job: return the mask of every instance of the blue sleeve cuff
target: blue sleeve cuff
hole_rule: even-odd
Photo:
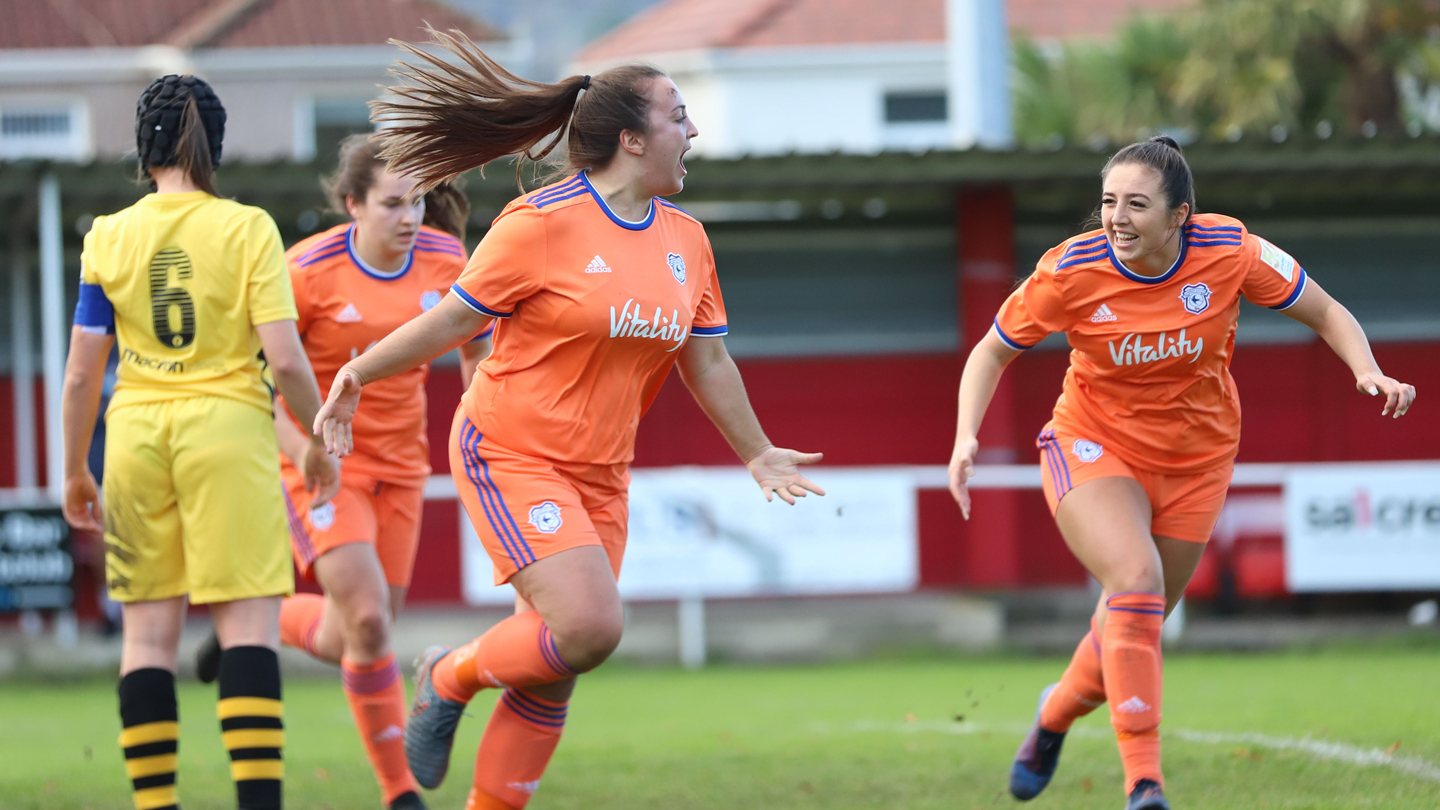
[[[1297,303],[1308,283],[1308,277],[1303,268],[1300,268],[1300,278],[1290,296],[1279,304],[1269,307],[1274,310],[1281,311],[1285,310]]]
[[[495,322],[493,321],[487,325],[485,329],[472,338],[469,342],[476,342],[491,338],[493,334],[495,326]]]
[[[79,287],[79,298],[75,312],[74,324],[83,328],[87,331],[103,329],[105,334],[114,334],[114,317],[113,306],[106,296],[101,286],[96,284],[87,284],[82,282]]]
[[[704,327],[692,326],[691,330],[691,334],[695,336],[709,337],[714,336],[723,336],[728,335],[728,325],[723,324],[718,326]]]
[[[451,286],[451,292],[461,299],[465,304],[474,310],[482,314],[497,318],[509,318],[514,313],[506,312],[501,312],[487,307],[468,293],[458,284],[458,283]]]
[[[997,316],[994,322],[994,329],[997,335],[1007,346],[1018,351],[1025,351],[1032,347],[1018,343],[1008,336],[999,325]]]

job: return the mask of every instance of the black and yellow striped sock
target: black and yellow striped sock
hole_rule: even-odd
[[[174,673],[158,668],[144,668],[130,672],[121,678],[118,688],[122,729],[119,741],[124,753],[127,773],[132,782],[134,803],[137,810],[178,810],[176,787],[179,727]]]
[[[219,672],[219,699],[217,710],[221,725],[223,742],[230,755],[232,777],[235,782],[239,810],[280,810],[282,805],[283,755],[284,737],[280,671],[276,652],[265,647],[243,646],[223,651]]]

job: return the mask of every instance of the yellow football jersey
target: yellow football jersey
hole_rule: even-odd
[[[270,409],[272,395],[262,375],[261,346],[254,325],[298,318],[279,233],[272,219],[263,210],[199,192],[148,195],[122,212],[96,218],[84,242],[80,301],[75,323],[85,328],[114,327],[120,353],[117,386],[109,408],[202,395],[224,396]]]

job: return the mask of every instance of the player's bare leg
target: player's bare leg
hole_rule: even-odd
[[[314,561],[314,572],[325,593],[323,612],[312,620],[314,628],[296,633],[294,627],[287,635],[297,635],[311,655],[341,665],[343,690],[381,790],[385,806],[420,806],[419,787],[410,773],[403,750],[403,732],[406,724],[405,685],[391,647],[392,619],[396,594],[386,582],[385,573],[373,545],[357,542],[333,547]],[[287,599],[287,611],[296,602]],[[403,600],[405,589],[400,588],[399,598]]]
[[[239,806],[279,810],[282,796],[284,731],[280,673],[277,652],[280,645],[279,620],[281,597],[272,596],[217,603],[211,606],[217,634],[223,651],[218,674],[219,698],[217,709],[224,744],[231,756],[231,769]]]
[[[122,730],[120,741],[137,804],[160,808],[178,805],[175,786],[178,748],[178,706],[175,685],[178,646],[186,608],[186,598],[178,597],[170,599],[123,604],[124,617],[120,684],[118,690]]]
[[[1105,692],[1125,771],[1127,796],[1141,795],[1143,808],[1168,808],[1161,790],[1159,727],[1162,685],[1159,632],[1168,606],[1166,577],[1160,549],[1149,530],[1152,513],[1146,492],[1135,480],[1123,477],[1109,477],[1082,483],[1064,497],[1056,511],[1056,520],[1069,548],[1104,588],[1103,613],[1095,622],[1101,634],[1101,657]],[[1181,553],[1181,570],[1174,573],[1187,579],[1199,557],[1184,570],[1189,557]],[[1169,543],[1166,552],[1177,551]]]
[[[422,786],[438,786],[448,769],[449,752],[463,707],[482,687],[506,689],[489,724],[477,758],[476,781],[471,797],[471,808],[520,807],[529,799],[560,737],[575,676],[602,664],[618,645],[623,628],[623,612],[613,570],[602,546],[584,546],[555,553],[523,568],[511,580],[523,599],[517,602],[518,612],[460,649],[431,648],[417,667],[416,696],[406,742],[411,766]]]

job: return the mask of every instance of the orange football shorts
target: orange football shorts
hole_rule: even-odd
[[[294,560],[302,575],[313,580],[313,564],[318,557],[338,546],[354,543],[367,543],[374,547],[389,586],[408,587],[411,581],[418,545],[424,496],[424,487],[399,485],[362,476],[342,476],[342,486],[335,498],[315,510],[310,508],[311,497],[298,470],[286,464],[283,472]]]
[[[1036,440],[1041,453],[1041,468],[1044,494],[1053,516],[1061,499],[1073,488],[1088,481],[1108,477],[1125,477],[1136,481],[1146,492],[1152,507],[1151,534],[1199,543],[1208,542],[1223,506],[1233,473],[1233,460],[1215,469],[1199,473],[1178,475],[1153,472],[1137,468],[1127,463],[1095,441],[1046,429]]]
[[[571,548],[595,545],[603,548],[618,579],[627,536],[629,465],[593,465],[553,461],[512,452],[485,438],[460,407],[457,411],[450,438],[451,470],[463,504],[477,534],[494,564],[496,585],[507,582],[517,571],[540,559]]]

